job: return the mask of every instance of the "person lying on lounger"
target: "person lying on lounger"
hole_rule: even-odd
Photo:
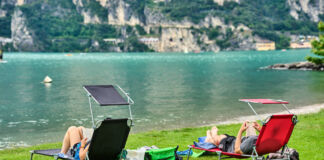
[[[218,129],[216,126],[211,128],[213,129],[207,131],[207,137],[205,141],[206,142],[211,143],[217,146],[225,152],[228,152],[240,154],[251,154],[253,150],[253,147],[257,140],[258,135],[257,137],[256,135],[242,137],[242,134],[247,130],[249,126],[247,121],[242,124],[242,125],[236,137],[225,134],[218,135]],[[253,122],[253,128],[255,128],[259,133],[261,129],[261,127],[257,122]]]
[[[87,129],[81,126],[79,127],[78,127],[73,126],[69,127],[64,137],[62,145],[61,151],[59,154],[59,156],[64,158],[65,154],[67,154],[68,151],[72,153],[70,154],[77,160],[84,160],[86,156],[86,154],[88,150],[90,145],[88,144],[87,143],[87,139],[84,134]]]

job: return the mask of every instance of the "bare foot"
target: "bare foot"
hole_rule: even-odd
[[[215,125],[214,127],[212,127],[211,131],[212,137],[215,137],[213,138],[217,137],[218,133],[218,129]]]
[[[211,133],[210,129],[209,131],[208,129],[206,133],[207,136],[205,142],[212,143],[214,143]]]

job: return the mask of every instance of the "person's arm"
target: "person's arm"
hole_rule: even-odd
[[[235,150],[234,152],[238,154],[243,154],[243,153],[240,148],[241,143],[242,135],[245,131],[247,128],[247,122],[244,122],[241,127],[237,135],[235,143]]]
[[[255,122],[253,122],[253,127],[259,132],[260,132],[262,127],[261,126],[259,123]]]
[[[87,138],[85,138],[81,140],[81,144],[79,154],[80,160],[84,160],[86,158],[86,154],[89,148],[89,144],[86,148],[85,146],[87,141]]]

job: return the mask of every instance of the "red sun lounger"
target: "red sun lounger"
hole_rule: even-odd
[[[287,114],[283,115],[271,115],[263,125],[259,135],[256,143],[253,149],[253,151],[251,155],[244,155],[232,153],[224,152],[217,148],[213,149],[209,149],[209,150],[193,146],[193,145],[189,146],[190,148],[208,151],[209,152],[215,152],[218,154],[218,158],[219,160],[223,158],[236,158],[240,159],[244,158],[261,159],[263,158],[263,155],[270,153],[274,153],[281,149],[284,150],[288,142],[293,130],[295,125],[297,122],[297,118],[298,117],[293,114]],[[281,153],[284,154],[288,154],[288,160],[289,158],[289,154],[287,153]],[[189,155],[188,158],[189,160]]]

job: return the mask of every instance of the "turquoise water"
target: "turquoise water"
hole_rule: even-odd
[[[135,132],[141,132],[155,129],[159,130],[164,129],[204,125],[230,119],[234,117],[249,115],[253,114],[246,104],[237,100],[241,98],[269,98],[286,100],[292,102],[288,107],[293,108],[318,103],[324,103],[324,72],[302,71],[262,70],[258,68],[276,63],[283,63],[299,61],[304,61],[304,57],[309,54],[310,50],[290,50],[285,52],[279,51],[258,52],[254,51],[189,54],[173,53],[107,53],[75,54],[71,56],[55,53],[11,53],[5,54],[6,63],[0,63],[0,149],[15,146],[31,145],[40,143],[61,141],[68,126],[75,125],[91,127],[88,100],[82,85],[99,84],[118,84],[129,93],[134,100],[133,111],[136,126],[131,130]],[[128,116],[127,106],[103,107],[94,104],[94,113],[97,120],[109,116],[115,118]],[[257,111],[263,113],[281,111],[280,107],[265,105],[256,105]],[[53,79],[53,84],[46,86],[41,82],[47,74]]]

